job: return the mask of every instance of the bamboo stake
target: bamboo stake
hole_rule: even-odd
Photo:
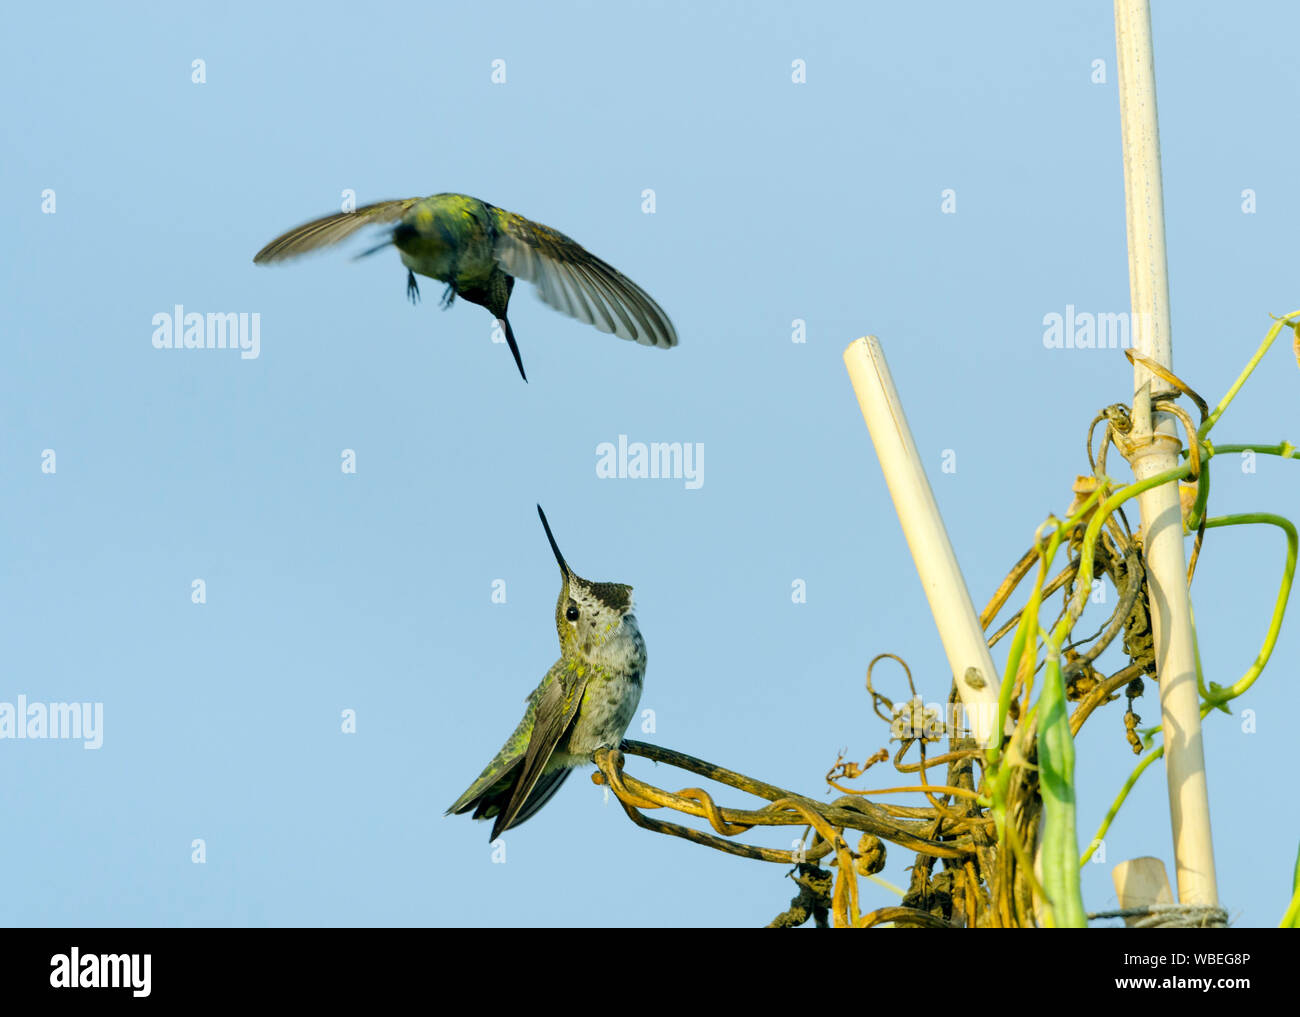
[[[1195,666],[1181,511],[1176,483],[1170,482],[1140,495],[1145,557],[1148,571],[1179,900],[1183,904],[1214,906],[1218,904]],[[1115,0],[1115,14],[1133,326],[1138,351],[1172,371],[1172,348],[1155,83],[1148,0]],[[1166,387],[1146,368],[1136,364],[1131,465],[1138,480],[1178,466],[1180,442],[1171,414],[1151,412],[1151,396]]]
[[[996,724],[1000,675],[995,669],[982,630],[928,481],[878,339],[869,335],[853,342],[845,349],[844,360],[880,462],[884,476],[944,646],[973,737],[985,748],[992,742]]]
[[[1123,861],[1114,867],[1112,875],[1117,894],[1118,906],[1121,910],[1173,905],[1173,899],[1163,862],[1157,858],[1146,856]],[[1124,918],[1126,927],[1135,927],[1141,920],[1137,915]]]

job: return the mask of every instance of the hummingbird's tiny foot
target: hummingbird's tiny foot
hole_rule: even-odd
[[[441,299],[441,308],[445,310],[451,307],[454,301],[456,295],[456,291],[454,285],[448,284]]]
[[[407,294],[409,299],[413,305],[418,303],[420,295],[418,285],[413,272],[408,269]]]

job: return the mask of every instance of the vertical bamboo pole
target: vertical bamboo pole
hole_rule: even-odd
[[[984,747],[992,743],[996,725],[1000,677],[994,666],[978,619],[918,453],[878,339],[870,335],[852,342],[844,352],[845,363],[946,653],[973,737]]]
[[[1157,906],[1168,906],[1174,904],[1164,864],[1159,858],[1145,856],[1118,863],[1111,872],[1116,890],[1119,909],[1124,910]],[[1129,917],[1124,919],[1126,927],[1133,927],[1142,920],[1138,917]]]
[[[1140,503],[1155,644],[1179,902],[1213,907],[1218,903],[1195,664],[1181,514],[1177,486],[1173,481],[1141,494]],[[1115,0],[1115,14],[1133,326],[1138,351],[1172,371],[1172,349],[1156,96],[1148,0]],[[1139,364],[1135,366],[1135,388],[1132,469],[1139,480],[1178,466],[1180,444],[1172,415],[1151,412],[1151,396],[1166,386]]]

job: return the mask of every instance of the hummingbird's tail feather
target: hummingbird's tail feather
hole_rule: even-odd
[[[446,811],[443,815],[460,815],[474,809],[473,819],[493,818],[509,800],[523,757],[522,752],[506,765],[498,767],[500,756],[492,762],[479,777]]]
[[[523,762],[508,799],[494,825],[492,839],[516,824],[518,817],[526,811],[530,815],[541,806],[531,801],[538,787],[545,781],[548,786],[542,802],[551,795],[563,777],[556,777],[557,771],[567,771],[570,767],[557,760],[557,765],[550,765],[558,745],[574,724],[590,677],[590,670],[577,671],[570,663],[562,673],[540,687],[535,702],[534,722],[523,758]]]
[[[509,348],[513,356],[521,376],[526,383],[527,381],[526,376],[522,362],[521,355],[511,327],[507,317],[503,314],[499,319],[503,327]]]
[[[445,811],[444,815],[459,815],[472,811],[472,819],[496,819],[491,837],[494,841],[503,831],[519,826],[534,815],[552,798],[573,770],[567,766],[542,774],[525,800],[508,824],[503,823],[504,817],[515,791],[520,765],[523,761],[522,756],[500,774],[494,774],[490,785],[481,778]]]
[[[570,767],[563,767],[544,774],[539,778],[532,791],[509,825],[501,830],[493,830],[492,840],[505,830],[517,827],[536,814],[543,806],[547,804],[574,769]]]

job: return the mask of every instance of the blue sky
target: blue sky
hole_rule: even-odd
[[[0,921],[17,925],[764,924],[790,902],[784,867],[739,860],[635,828],[582,774],[506,842],[506,864],[494,863],[485,825],[442,815],[518,722],[523,700],[558,654],[552,614],[559,578],[533,505],[543,504],[567,559],[584,577],[632,583],[650,656],[641,708],[654,711],[654,741],[817,796],[840,749],[861,761],[887,742],[862,685],[867,661],[886,650],[907,658],[928,701],[947,696],[946,664],[840,358],[846,343],[867,332],[881,336],[973,596],[982,606],[1048,514],[1066,510],[1092,414],[1131,392],[1131,369],[1119,351],[1045,349],[1044,316],[1129,308],[1112,12],[1110,4],[765,4],[319,5],[308,11],[251,4],[20,7],[0,45],[6,104],[0,374],[0,701],[103,703],[103,744],[0,739],[0,860],[10,877]],[[1300,32],[1292,4],[1154,5],[1176,371],[1214,403],[1278,315],[1297,308],[1295,63],[1266,45]],[[639,282],[670,314],[682,343],[666,353],[614,339],[550,310],[522,283],[510,309],[531,383],[523,385],[485,310],[462,301],[443,314],[432,279],[413,309],[394,253],[350,261],[364,241],[284,266],[254,267],[251,255],[285,228],[338,209],[349,189],[359,202],[460,190],[562,230]],[[1268,671],[1231,717],[1206,721],[1209,779],[1222,901],[1239,925],[1276,925],[1288,898],[1300,820],[1270,776],[1290,770],[1300,642],[1289,618]],[[1211,531],[1193,590],[1206,677],[1227,685],[1255,659],[1282,570],[1282,540],[1272,531]],[[1163,772],[1145,775],[1083,879],[1089,909],[1113,907],[1110,865],[1137,854],[1172,859]],[[1277,348],[1214,433],[1218,441],[1300,441],[1296,365]],[[1132,765],[1119,702],[1088,721],[1078,746],[1079,829],[1086,843]],[[260,352],[154,349],[152,318],[179,304],[192,311],[260,314]],[[1217,462],[1211,512],[1295,511],[1300,488],[1296,464],[1262,460],[1253,474],[1228,457]],[[703,481],[599,478],[596,446],[620,439],[703,444]],[[675,788],[695,780],[634,759],[630,772]],[[885,877],[905,884],[911,855],[891,847]],[[887,891],[864,885],[864,909],[892,902]],[[1137,708],[1156,724],[1156,689]],[[749,841],[789,846],[784,832]]]

